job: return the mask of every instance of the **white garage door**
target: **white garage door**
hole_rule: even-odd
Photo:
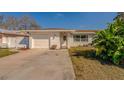
[[[49,36],[45,34],[43,35],[33,35],[33,48],[49,48]]]
[[[11,48],[15,48],[16,46],[16,37],[8,37],[8,47]]]

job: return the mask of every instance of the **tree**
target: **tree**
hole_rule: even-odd
[[[3,22],[4,16],[2,15],[0,15],[0,24],[4,23]]]
[[[18,28],[18,21],[16,17],[12,16],[7,16],[6,21],[4,25],[6,25],[7,29],[12,30],[17,30]]]
[[[93,45],[96,49],[96,54],[97,56],[105,61],[114,62],[112,63],[119,64],[124,57],[124,21],[123,23],[122,19],[117,18],[119,19],[114,20],[114,22],[108,25],[107,29],[97,32],[96,36],[95,36],[93,41]]]
[[[0,28],[5,29],[6,29],[5,21],[6,17],[4,15],[0,15]]]
[[[24,30],[36,30],[41,29],[39,25],[37,23],[33,17],[28,16],[24,15],[26,16],[22,16],[19,20],[19,29]]]
[[[118,19],[122,19],[124,22],[124,12],[118,12],[116,18],[115,16],[114,20],[120,18]]]
[[[41,28],[33,17],[25,15],[19,18],[18,17],[10,16],[1,15],[0,18],[0,28],[4,29],[13,30],[37,30],[41,29]]]

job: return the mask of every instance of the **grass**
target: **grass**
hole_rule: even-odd
[[[0,58],[3,57],[17,53],[16,51],[10,51],[10,49],[0,49]]]
[[[103,63],[99,60],[95,58],[95,54],[93,53],[95,53],[94,48],[84,47],[76,47],[74,48],[70,48],[69,51],[72,61],[76,77],[77,80],[124,80],[124,68],[119,67],[112,64],[101,64]]]

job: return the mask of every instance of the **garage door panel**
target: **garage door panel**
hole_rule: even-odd
[[[16,46],[16,38],[14,37],[10,37],[6,38],[8,39],[8,47],[11,48],[15,48]]]
[[[48,35],[34,35],[33,38],[33,44],[34,48],[49,48],[49,39]]]

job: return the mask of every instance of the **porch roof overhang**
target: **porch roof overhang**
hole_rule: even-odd
[[[99,30],[76,30],[62,29],[43,29],[41,30],[15,30],[11,31],[7,30],[0,31],[0,34],[4,35],[15,36],[30,36],[32,34],[37,34],[48,33],[52,33],[56,32],[59,33],[66,33],[79,34],[94,34]]]
[[[89,33],[93,34],[94,32],[94,34],[98,31],[96,30],[25,30],[26,32],[31,33],[51,33],[55,32],[66,33]]]
[[[71,34],[97,34],[94,32],[71,32]]]
[[[26,32],[31,33],[46,33],[50,32],[48,33],[59,32],[66,32],[64,33],[68,32],[66,33],[71,32],[75,32],[75,30],[26,30]]]

